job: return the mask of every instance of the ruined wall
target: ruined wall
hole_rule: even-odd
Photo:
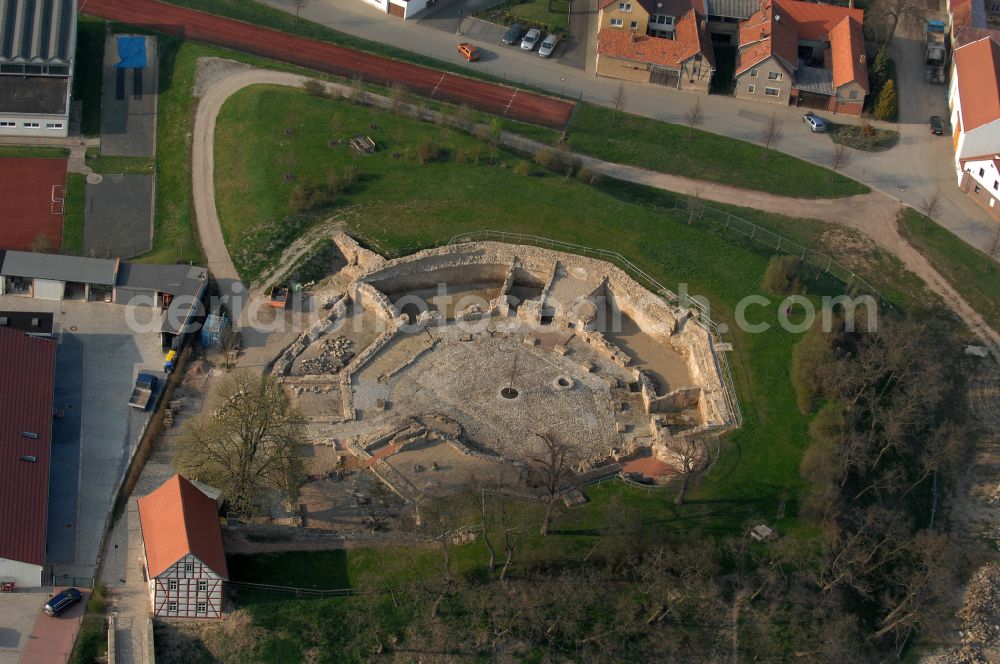
[[[384,258],[376,253],[361,247],[353,238],[342,232],[336,232],[331,238],[334,244],[344,257],[348,264],[345,269],[350,274],[354,275],[366,273],[376,269],[386,262]]]

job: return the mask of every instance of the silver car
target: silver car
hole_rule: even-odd
[[[532,51],[537,46],[539,38],[542,36],[538,29],[530,29],[521,41],[521,47],[523,50]]]
[[[541,43],[538,50],[538,55],[544,58],[550,58],[560,39],[559,35],[555,33],[549,33]]]

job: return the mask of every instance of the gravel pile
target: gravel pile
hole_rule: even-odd
[[[962,635],[965,642],[971,645],[992,646],[1000,642],[1000,563],[990,563],[978,569],[970,580],[966,590],[963,606],[958,615],[963,623]]]

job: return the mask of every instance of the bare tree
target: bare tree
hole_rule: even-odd
[[[995,261],[1000,260],[1000,225],[997,225],[994,229],[990,237],[987,241],[984,247],[987,256]],[[988,272],[990,268],[989,262],[984,265],[984,271]]]
[[[762,159],[767,159],[770,150],[776,146],[780,141],[782,137],[782,132],[781,123],[777,118],[775,113],[772,113],[766,124],[762,128],[760,132],[760,139],[763,146]]]
[[[935,189],[933,192],[921,198],[920,212],[931,219],[938,209],[942,194],[940,189]]]
[[[704,122],[704,113],[700,101],[700,97],[697,97],[694,104],[684,113],[685,121],[688,127],[687,140],[690,141],[693,139],[693,130]]]
[[[849,164],[851,156],[846,147],[843,143],[837,143],[834,147],[831,156],[830,162],[833,172],[836,173],[842,168]]]
[[[695,185],[689,190],[687,198],[688,216],[688,225],[691,225],[696,218],[700,219],[704,210],[704,204],[701,195],[704,188],[700,185]]]
[[[674,499],[675,505],[683,505],[686,500],[686,495],[691,486],[707,467],[709,458],[709,450],[705,440],[699,436],[689,435],[671,436],[665,443],[667,457],[680,477],[681,481],[681,487]]]
[[[265,491],[269,489],[282,491],[289,506],[295,503],[304,471],[302,460],[295,453],[297,447],[305,442],[305,419],[291,404],[281,385],[270,375],[260,375],[247,370],[239,370],[224,378],[217,391],[211,408],[191,420],[183,432],[175,462],[178,471],[217,486],[237,513],[245,517],[252,516],[261,508]]]
[[[565,443],[559,440],[551,433],[537,435],[543,444],[542,454],[530,460],[534,466],[533,470],[537,475],[545,492],[544,500],[546,507],[540,533],[544,536],[548,535],[555,506],[562,491],[568,483],[572,475],[567,459],[569,448]]]
[[[53,243],[50,237],[44,233],[38,233],[31,241],[29,248],[31,252],[40,253],[47,253],[52,249]]]
[[[504,583],[508,571],[512,561],[515,549],[515,538],[516,528],[512,523],[510,512],[508,510],[505,502],[500,502],[500,522],[503,533],[505,560],[500,573],[499,580]]]
[[[872,14],[886,26],[885,43],[889,43],[894,39],[895,33],[901,23],[905,25],[921,25],[926,17],[926,4],[920,0],[878,0],[872,9]]]
[[[305,8],[310,0],[296,0],[295,4],[296,10],[296,18],[295,23],[298,24],[300,18],[300,14],[301,10]]]
[[[408,103],[408,91],[406,86],[402,82],[394,81],[389,87],[389,97],[391,101],[392,109],[397,113],[401,114]]]
[[[614,111],[612,120],[616,121],[619,114],[623,112],[627,103],[627,96],[623,83],[620,83],[612,97],[612,103]]]

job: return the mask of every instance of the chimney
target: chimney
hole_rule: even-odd
[[[631,39],[631,42],[635,43],[637,39],[637,36],[636,31],[631,31],[630,35]]]

